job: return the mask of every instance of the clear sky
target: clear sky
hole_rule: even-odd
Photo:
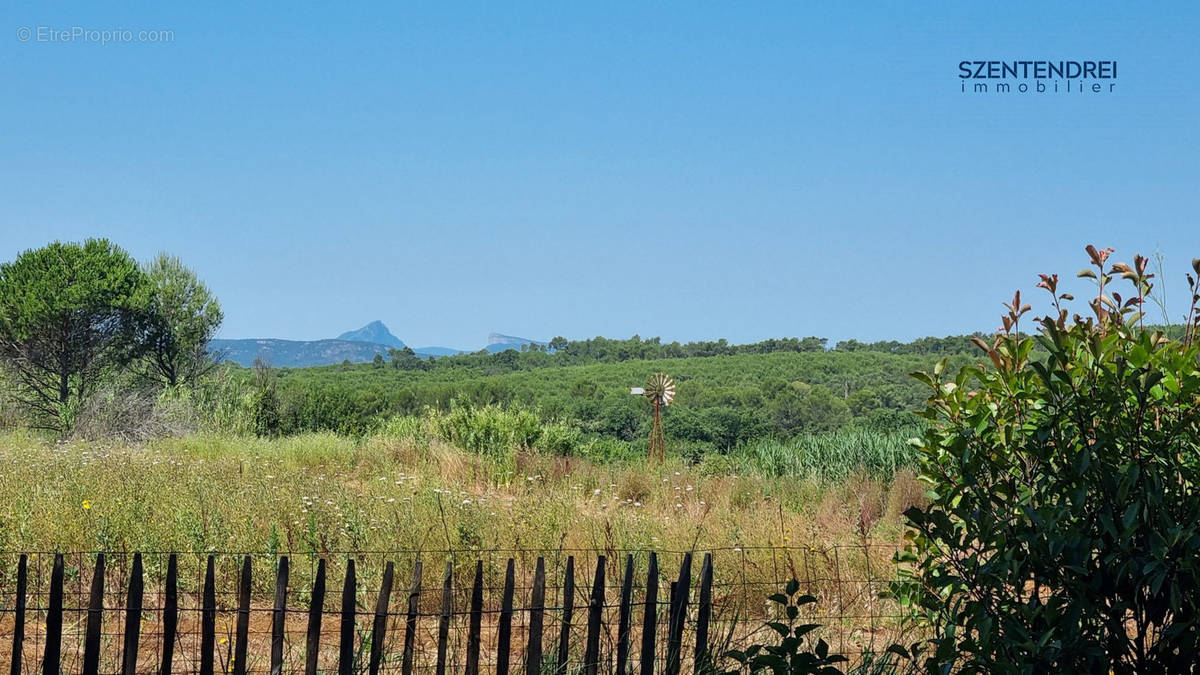
[[[108,236],[143,260],[162,250],[178,254],[217,291],[227,314],[221,337],[327,338],[379,318],[409,344],[478,348],[490,330],[534,338],[651,335],[680,340],[814,335],[884,340],[992,329],[1013,288],[1033,289],[1038,271],[1074,276],[1087,243],[1115,246],[1118,258],[1161,250],[1176,281],[1200,250],[1200,82],[1200,10],[1195,3],[952,3],[614,3],[181,3],[156,1],[139,4],[6,2],[0,44],[0,260],[55,239]],[[1117,60],[1116,90],[1102,95],[965,94],[960,91],[959,60]],[[171,30],[166,42],[54,41],[48,31]],[[1182,313],[1182,284],[1175,283],[1169,301]]]

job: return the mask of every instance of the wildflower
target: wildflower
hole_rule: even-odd
[[[88,499],[84,499],[81,505],[84,510],[90,510],[92,507],[92,501]]]

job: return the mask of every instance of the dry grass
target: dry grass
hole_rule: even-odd
[[[518,454],[515,472],[500,472],[488,461],[435,440],[426,443],[380,436],[357,441],[326,434],[272,440],[197,436],[132,446],[87,442],[56,443],[13,432],[0,439],[0,551],[285,551],[314,552],[339,551],[567,549],[668,550],[777,546],[824,548],[831,545],[856,545],[865,539],[899,543],[901,511],[924,497],[911,473],[887,482],[857,474],[836,485],[803,478],[715,475],[677,460],[654,466],[593,463],[534,452]]]

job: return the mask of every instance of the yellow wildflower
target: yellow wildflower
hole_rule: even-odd
[[[84,499],[82,502],[82,508],[86,510],[90,510],[92,506],[92,502],[88,499]]]

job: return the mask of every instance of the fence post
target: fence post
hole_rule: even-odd
[[[143,576],[143,562],[141,553],[135,553],[129,582],[126,606],[125,626],[123,643],[122,670],[123,675],[134,675],[137,671],[138,652],[142,614],[144,585]]]
[[[200,675],[213,675],[214,671],[215,629],[216,606],[215,593],[215,559],[213,555],[208,555],[207,564],[203,589],[201,631],[201,652]]]
[[[667,650],[664,671],[667,675],[673,675],[671,672],[671,649],[676,617],[676,607],[678,587],[678,581],[670,581],[668,593],[666,643]]]
[[[160,675],[171,675],[174,645],[178,622],[178,587],[177,583],[178,569],[177,555],[173,553],[169,555],[168,561],[163,612],[163,646],[160,670]]]
[[[283,666],[283,654],[286,625],[286,605],[290,563],[287,555],[279,558],[274,596],[272,620],[272,636],[270,660],[270,675],[281,675]]]
[[[19,558],[17,578],[14,625],[11,659],[10,675],[17,675],[21,673],[23,647],[25,628],[25,619],[27,603],[26,597],[27,587],[27,554],[21,554]]]
[[[235,647],[232,668],[234,675],[245,675],[247,667],[247,645],[250,614],[250,595],[252,576],[252,565],[251,556],[244,556],[238,587],[238,607],[235,628]]]
[[[496,675],[508,675],[511,645],[511,629],[513,610],[513,601],[515,581],[515,560],[510,557],[507,562],[505,578],[498,629]]]
[[[439,619],[436,675],[445,675],[447,662],[447,646],[452,608],[452,586],[453,564],[449,559],[446,563],[441,604],[441,611]]]
[[[377,675],[380,667],[386,635],[387,623],[387,617],[393,581],[394,569],[393,563],[389,561],[386,564],[377,599],[371,637],[371,647],[369,659],[369,675]]]
[[[55,557],[51,580],[48,611],[46,622],[46,642],[43,663],[43,672],[47,675],[59,675],[60,671],[62,626],[63,616],[63,591],[64,561],[62,553],[57,553]]]
[[[586,675],[597,675],[599,670],[599,645],[605,596],[605,584],[606,558],[603,554],[597,557],[597,563],[589,605],[588,625],[585,646],[584,669]]]
[[[481,631],[483,596],[483,565],[481,559],[477,562],[471,597],[467,646],[466,664],[465,671],[466,675],[478,675],[481,641]]]
[[[355,559],[349,559],[343,585],[340,624],[339,654],[338,667],[339,675],[351,675],[354,669],[354,651],[356,596],[357,585],[356,578]]]
[[[711,659],[708,642],[709,625],[711,620],[712,606],[713,562],[711,553],[706,553],[702,564],[694,660],[694,675],[701,675],[710,671]]]
[[[543,625],[545,605],[545,574],[544,557],[538,556],[529,607],[530,611],[528,645],[526,652],[526,675],[541,675],[543,655]]]
[[[574,557],[568,555],[562,593],[562,623],[555,670],[556,675],[566,675],[569,655],[570,626],[573,613],[575,588],[574,571]]]
[[[643,630],[641,638],[641,647],[640,658],[641,664],[640,671],[641,675],[653,675],[655,663],[657,611],[657,603],[659,572],[657,555],[654,551],[650,552],[645,595],[645,605],[643,619]]]
[[[103,613],[103,596],[105,580],[105,568],[106,554],[102,552],[97,554],[91,582],[85,634],[85,639],[82,672],[86,675],[97,675],[99,668],[99,658]]]
[[[618,635],[616,655],[616,666],[615,671],[617,675],[628,675],[632,601],[632,579],[634,568],[633,554],[627,554],[625,570],[622,582],[618,623]]]
[[[680,571],[679,579],[675,587],[672,600],[672,612],[673,617],[669,624],[667,670],[667,675],[678,675],[681,667],[682,636],[685,623],[691,577],[692,555],[689,551],[684,556]]]
[[[413,670],[415,635],[417,626],[422,573],[422,561],[415,561],[411,588],[408,601],[408,612],[406,618],[405,638],[402,665],[402,675],[411,675]]]
[[[326,560],[322,557],[318,562],[318,566],[310,601],[306,641],[306,656],[305,669],[306,675],[316,675],[318,663],[320,636],[324,599],[326,588]]]

